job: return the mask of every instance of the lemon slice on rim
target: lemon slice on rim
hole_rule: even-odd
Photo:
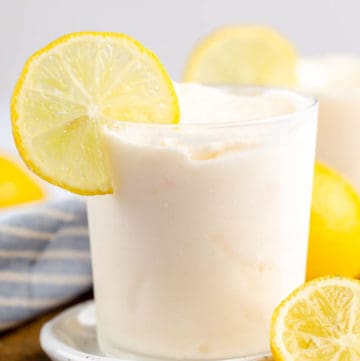
[[[242,84],[284,86],[288,87],[296,85],[296,68],[297,56],[296,51],[289,41],[273,30],[265,27],[255,26],[231,26],[217,30],[199,43],[190,56],[184,74],[185,81],[213,84]]]
[[[82,32],[65,35],[34,54],[26,63],[13,93],[11,108],[11,114],[14,138],[20,154],[28,166],[38,175],[51,183],[79,194],[103,194],[112,192],[111,182],[106,164],[100,129],[104,120],[109,119],[137,122],[166,123],[177,123],[179,118],[179,110],[178,101],[171,80],[157,57],[135,40],[125,34],[111,33]]]
[[[360,360],[360,281],[348,278],[338,277],[324,277],[308,282],[296,290],[278,306],[273,315],[270,334],[270,343],[275,361],[337,361],[341,360],[354,361]]]

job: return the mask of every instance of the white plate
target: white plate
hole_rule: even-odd
[[[42,348],[53,361],[117,361],[120,359],[105,356],[99,349],[96,338],[96,323],[95,306],[93,301],[89,301],[68,309],[44,325],[41,331],[40,340]],[[271,357],[262,355],[256,358],[249,358],[233,359],[230,361],[271,361]],[[136,360],[150,360],[148,359],[142,359],[134,355],[124,354],[121,360],[125,361]]]

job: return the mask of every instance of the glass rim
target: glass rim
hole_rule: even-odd
[[[125,125],[130,128],[146,128],[160,130],[166,130],[193,129],[197,128],[202,129],[217,129],[230,128],[253,127],[265,125],[276,125],[299,117],[315,109],[318,105],[318,101],[316,97],[300,91],[294,90],[289,88],[268,86],[239,85],[237,84],[215,85],[207,84],[206,86],[228,89],[242,89],[245,91],[277,91],[294,95],[296,95],[306,101],[306,104],[295,111],[290,113],[248,120],[241,120],[226,122],[212,122],[174,123],[146,123],[109,119],[106,120],[106,126],[110,131]]]

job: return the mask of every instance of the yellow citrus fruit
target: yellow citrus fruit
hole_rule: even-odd
[[[313,280],[301,286],[290,294],[275,310],[272,319],[270,333],[270,343],[275,361],[360,361],[360,281],[348,278],[330,276]]]
[[[0,208],[12,206],[33,201],[41,200],[45,197],[45,193],[38,183],[28,174],[28,172],[10,158],[0,155]]]
[[[296,85],[296,68],[297,56],[296,51],[289,41],[273,30],[265,27],[255,26],[231,26],[217,30],[199,43],[190,56],[184,74],[185,81],[213,84],[252,84],[259,85],[292,86]]]
[[[311,214],[307,271],[307,278],[308,280],[321,276],[332,274],[336,274],[355,278],[360,277],[360,197],[353,188],[341,175],[322,164],[317,163],[315,167]]]
[[[41,177],[54,184],[79,194],[97,194],[112,193],[112,188],[102,145],[101,128],[108,119],[147,123],[177,123],[179,118],[179,106],[172,82],[162,65],[155,55],[135,40],[125,34],[111,33],[82,32],[64,35],[30,57],[21,74],[12,97],[11,113],[14,137],[20,154],[28,166]]]

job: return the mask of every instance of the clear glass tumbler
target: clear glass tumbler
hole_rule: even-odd
[[[269,353],[269,324],[274,307],[292,290],[304,281],[305,273],[317,119],[317,104],[314,99],[290,91],[261,88],[227,88],[223,90],[250,96],[274,92],[301,100],[301,108],[287,115],[254,120],[223,123],[164,125],[155,125],[118,122],[110,123],[104,131],[115,194],[88,198],[88,208],[97,316],[97,330],[100,347],[106,354],[121,357],[125,352],[152,358],[202,360],[236,358]]]

